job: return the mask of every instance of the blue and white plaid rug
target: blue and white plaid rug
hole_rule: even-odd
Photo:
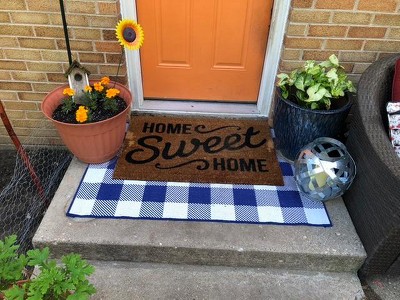
[[[112,179],[117,158],[103,164],[93,164],[89,165],[67,213],[68,217],[111,218],[151,219],[167,220],[227,222],[266,224],[303,225],[320,226],[328,227],[332,226],[323,203],[313,201],[300,194],[295,183],[292,166],[288,163],[280,161],[280,165],[284,178],[285,186],[243,185],[190,183],[119,180]]]

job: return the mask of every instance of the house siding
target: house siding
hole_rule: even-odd
[[[63,73],[68,69],[68,61],[58,1],[48,0],[0,0],[0,96],[16,133],[23,143],[29,142],[33,133],[38,134],[51,144],[61,144],[60,140],[51,123],[43,118],[40,112],[41,101],[48,92],[66,81]],[[357,82],[363,71],[374,61],[380,58],[400,51],[400,0],[373,1],[369,0],[293,0],[280,61],[280,71],[287,72],[302,65],[305,59],[325,60],[330,54],[335,53],[343,64],[351,79]],[[121,48],[115,38],[114,28],[119,18],[119,1],[105,0],[83,0],[79,1],[69,0],[64,2],[69,28],[70,42],[73,56],[92,73],[90,77],[96,79],[108,74],[112,79],[117,70],[121,52]],[[11,146],[11,141],[2,123],[0,123],[0,146]],[[126,67],[122,65],[119,81],[126,82]]]

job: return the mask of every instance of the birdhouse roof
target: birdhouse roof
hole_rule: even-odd
[[[65,74],[66,77],[68,77],[74,69],[79,69],[88,74],[89,75],[90,75],[90,71],[89,71],[78,62],[79,61],[74,60],[68,69]]]

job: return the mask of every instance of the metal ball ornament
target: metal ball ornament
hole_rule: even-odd
[[[324,201],[341,196],[350,186],[356,174],[356,167],[353,159],[348,152],[344,144],[332,138],[323,137],[316,139],[304,147],[300,151],[294,163],[295,169],[295,180],[298,186],[299,190],[312,200]]]

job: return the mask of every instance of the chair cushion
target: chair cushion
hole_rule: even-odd
[[[400,59],[398,59],[395,64],[395,69],[393,81],[392,90],[392,102],[400,102]]]

